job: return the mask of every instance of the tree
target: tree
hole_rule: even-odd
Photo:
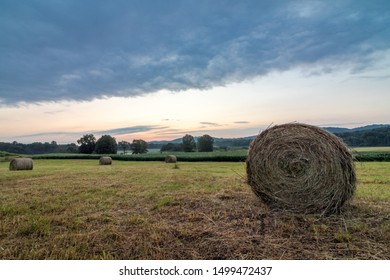
[[[130,149],[131,147],[131,143],[130,143],[127,141],[120,141],[119,143],[118,141],[118,146],[120,150],[123,150],[123,153],[126,154],[126,151]]]
[[[196,149],[196,145],[194,137],[188,134],[186,134],[182,139],[182,144],[184,153],[185,152],[192,152]]]
[[[70,144],[62,145],[62,146],[64,150],[63,152],[70,153],[76,153],[78,152],[78,148],[76,144],[72,143]]]
[[[182,146],[184,145],[180,144],[168,143],[164,145],[160,148],[160,152],[171,151],[183,151],[183,147]]]
[[[147,149],[148,143],[141,139],[134,139],[131,145],[132,154],[138,154],[147,153],[148,151]]]
[[[213,144],[214,140],[211,136],[207,135],[204,135],[198,138],[198,151],[201,152],[212,152],[213,150]]]
[[[80,144],[79,149],[79,153],[88,154],[92,154],[95,149],[96,139],[93,134],[86,134],[78,140],[77,141],[78,144]]]
[[[117,152],[117,143],[115,138],[110,136],[111,135],[102,135],[97,141],[95,145],[95,152],[98,154],[116,154]]]

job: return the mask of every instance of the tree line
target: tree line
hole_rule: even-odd
[[[14,141],[12,143],[0,142],[0,151],[18,154],[37,154],[60,153],[73,153],[90,154],[94,153],[99,154],[116,154],[118,149],[119,148],[125,152],[130,151],[134,154],[144,153],[148,152],[147,147],[148,144],[144,140],[136,139],[131,143],[124,141],[117,143],[115,138],[108,135],[104,135],[97,140],[93,134],[86,134],[77,140],[78,146],[74,143],[68,144],[58,144],[55,141],[42,143],[40,142],[36,142],[29,144],[25,144]]]
[[[196,142],[195,139],[192,135],[186,134],[182,139],[182,143],[169,143],[161,146],[160,151],[161,152],[171,151],[173,152],[177,151],[190,152],[195,152],[196,150],[199,152],[212,152],[214,148],[214,138],[209,135],[206,134],[200,137],[199,136]]]
[[[390,146],[390,126],[385,127],[359,131],[349,132],[335,133],[335,135],[341,138],[348,146],[355,147],[383,147]]]
[[[121,141],[117,143],[115,138],[109,135],[102,135],[97,141],[93,134],[87,134],[76,141],[80,145],[78,148],[79,153],[86,154],[90,154],[94,153],[99,154],[116,154],[119,148],[125,154],[130,151],[134,154],[140,154],[148,152],[148,146],[147,142],[141,139],[134,139],[132,143],[125,141]]]
[[[90,154],[94,153],[101,154],[115,154],[119,151],[125,154],[130,152],[134,154],[148,153],[148,143],[141,139],[134,139],[131,143],[126,141],[121,141],[117,143],[115,138],[108,135],[104,135],[97,140],[93,134],[86,134],[77,140],[78,146],[74,143],[68,144],[59,144],[55,141],[42,143],[36,142],[29,144],[19,143],[15,141],[11,143],[0,142],[0,151],[18,154],[35,154],[58,153],[75,153]],[[187,152],[192,152],[197,151],[202,152],[213,151],[215,145],[221,147],[225,147],[239,146],[247,149],[252,138],[239,138],[231,140],[215,138],[208,135],[204,135],[196,139],[191,135],[187,134],[182,138],[180,143],[169,143],[159,147],[161,152],[169,151],[174,152],[180,151]],[[390,126],[385,127],[360,131],[336,133],[334,134],[341,138],[348,146],[355,147],[367,147],[390,146]]]
[[[68,144],[57,144],[55,141],[42,143],[36,142],[29,144],[19,143],[15,141],[11,143],[0,142],[0,151],[18,154],[37,154],[60,153],[103,154],[115,154],[119,151],[124,154],[131,152],[133,154],[143,154],[148,152],[148,143],[142,139],[134,139],[131,143],[127,141],[121,141],[117,142],[115,138],[109,135],[103,135],[98,139],[92,134],[86,134],[76,141],[78,145],[74,143]],[[205,152],[209,152],[213,151],[213,145],[214,139],[208,135],[204,135],[198,138],[196,142],[194,137],[187,134],[182,139],[182,143],[178,144],[170,143],[161,147],[160,151],[177,151],[192,152],[196,151]]]
[[[75,143],[67,144],[58,144],[55,141],[42,143],[40,142],[36,142],[29,144],[18,143],[17,141],[13,141],[12,143],[0,142],[0,151],[5,151],[10,153],[21,154],[35,154],[58,153],[78,153],[78,147]]]
[[[76,141],[79,145],[79,153],[88,154],[94,153],[99,154],[116,154],[120,150],[125,154],[130,151],[134,154],[148,153],[148,143],[141,139],[134,139],[132,143],[125,141],[121,141],[117,143],[115,138],[108,135],[103,135],[97,141],[93,134],[87,134]],[[168,151],[176,151],[193,152],[196,150],[200,152],[212,152],[214,147],[213,148],[214,139],[209,135],[204,135],[198,138],[196,143],[194,136],[187,134],[182,139],[182,143],[178,144],[170,143],[162,146],[160,150],[161,152]]]

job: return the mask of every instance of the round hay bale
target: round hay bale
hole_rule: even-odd
[[[99,161],[99,165],[111,165],[112,163],[112,158],[107,156],[104,156],[100,157]]]
[[[314,126],[297,123],[290,123],[272,127],[260,133],[251,143],[246,162],[247,180],[253,191],[262,201],[272,208],[288,210],[299,213],[314,213],[329,214],[339,212],[340,207],[346,202],[351,199],[355,191],[356,177],[352,154],[343,142],[333,134]]]
[[[10,161],[9,170],[13,171],[22,170],[32,170],[33,168],[33,160],[30,158],[14,158]]]
[[[177,157],[174,155],[168,155],[167,157],[166,155],[165,162],[166,163],[176,163],[177,161]]]

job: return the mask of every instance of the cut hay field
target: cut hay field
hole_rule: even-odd
[[[205,162],[180,162],[177,166],[160,162],[113,161],[113,165],[100,166],[97,160],[34,160],[34,171],[8,171],[8,162],[0,162],[0,259],[386,259],[390,259],[390,162],[369,162],[357,164],[358,180],[357,193],[350,207],[346,207],[341,214],[324,217],[271,211],[257,199],[245,182],[245,167],[243,163]]]

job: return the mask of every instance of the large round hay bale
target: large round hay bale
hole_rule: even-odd
[[[102,156],[101,158],[100,156],[99,163],[101,165],[111,165],[112,163],[112,158],[107,156]]]
[[[256,195],[265,203],[272,208],[282,209],[300,213],[315,213],[328,214],[338,212],[343,204],[352,198],[355,191],[356,177],[352,154],[343,142],[333,134],[314,126],[297,123],[290,123],[269,128],[258,135],[251,144],[246,162],[247,178],[249,184]]]
[[[166,155],[165,162],[166,163],[176,163],[177,161],[177,157],[174,155],[168,155],[167,157]]]
[[[32,170],[33,168],[33,160],[30,158],[14,158],[10,161],[9,170],[13,171],[22,170]]]

